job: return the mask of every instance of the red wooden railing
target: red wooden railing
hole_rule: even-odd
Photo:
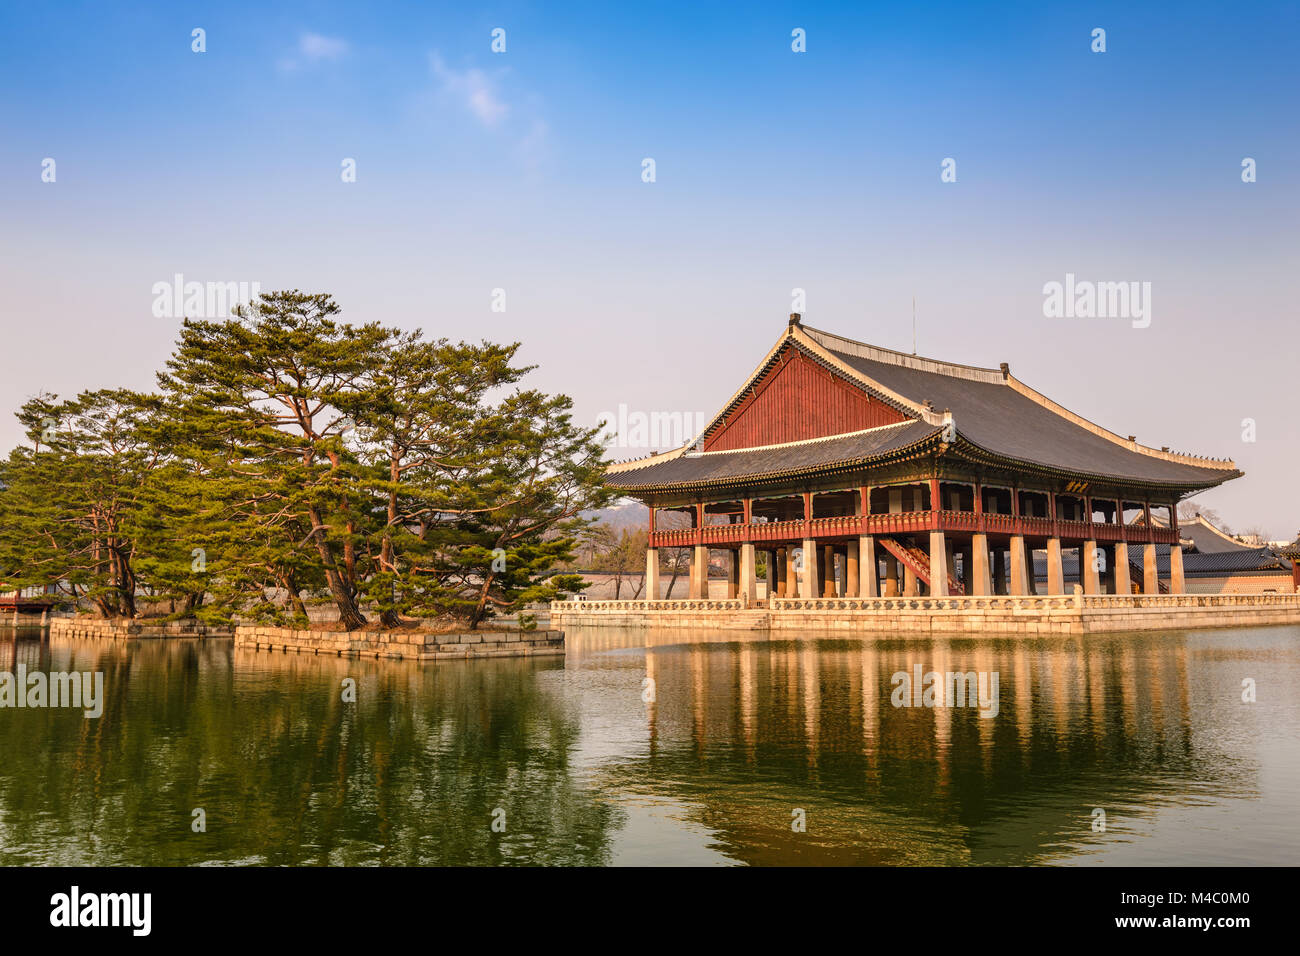
[[[854,537],[860,535],[903,535],[935,531],[1005,535],[1018,534],[1036,538],[1059,537],[1065,540],[1085,541],[1177,544],[1177,532],[1167,528],[1059,520],[1049,518],[955,511],[920,511],[899,513],[826,517],[803,520],[706,525],[702,528],[656,530],[649,535],[651,547],[688,547],[698,545],[725,547],[748,543],[800,541],[807,537],[821,539]]]

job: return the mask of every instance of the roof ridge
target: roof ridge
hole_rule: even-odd
[[[655,452],[640,458],[608,463],[605,467],[606,474],[637,470],[679,457],[689,445],[684,445],[679,448],[664,452]]]
[[[924,357],[866,343],[805,325],[802,329],[821,345],[829,350],[899,366],[993,384],[1005,384],[1003,369],[992,369]],[[823,340],[831,340],[844,346],[840,349]]]
[[[1197,523],[1214,533],[1226,541],[1239,546],[1250,547],[1216,526],[1206,518],[1201,513],[1197,512],[1192,523]],[[1180,529],[1185,526],[1185,523],[1180,523]]]
[[[807,445],[866,434],[879,431],[926,423],[913,419],[906,420],[857,430],[816,437],[742,448],[705,451],[689,457],[706,457],[718,455],[744,453]]]

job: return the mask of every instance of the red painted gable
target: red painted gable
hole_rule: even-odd
[[[795,349],[787,348],[774,366],[765,373],[732,411],[708,434],[703,450],[730,450],[831,436],[906,421],[907,417],[894,408],[876,399]]]

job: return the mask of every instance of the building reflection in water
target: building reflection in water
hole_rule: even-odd
[[[1212,723],[1193,733],[1192,647],[1214,637],[1174,634],[1050,638],[861,640],[813,638],[769,641],[762,636],[650,630],[630,639],[645,645],[645,671],[656,679],[657,702],[645,712],[649,751],[603,767],[602,784],[691,803],[724,852],[746,862],[893,863],[1027,863],[1083,857],[1106,839],[1091,829],[1091,808],[1107,806],[1111,833],[1162,803],[1195,802],[1207,795],[1250,799],[1257,789],[1257,766],[1239,754],[1225,760]],[[924,670],[999,674],[998,714],[988,719],[972,706],[895,707],[891,701],[894,673]],[[571,646],[583,648],[573,666],[598,659],[600,644],[619,644],[591,629],[571,636]],[[790,809],[808,809],[808,834],[790,831]],[[1202,688],[1232,703],[1235,694],[1231,674],[1219,689]],[[1233,720],[1232,709],[1219,707],[1217,720]]]

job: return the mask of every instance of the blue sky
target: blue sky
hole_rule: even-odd
[[[1291,537],[1300,526],[1300,432],[1295,409],[1300,177],[1296,4],[947,4],[496,4],[145,4],[7,4],[0,13],[0,270],[6,355],[0,409],[14,408],[31,393],[116,385],[146,387],[172,345],[178,320],[152,315],[153,284],[173,277],[333,292],[350,320],[378,319],[451,337],[521,340],[537,386],[570,393],[587,420],[613,408],[714,412],[781,333],[795,287],[806,290],[806,322],[884,346],[911,350],[911,297],[916,296],[920,353],[981,366],[1008,360],[1018,377],[1097,422],[1147,443],[1237,460],[1248,477],[1202,497],[1233,525]],[[1151,281],[1153,322],[1044,318],[1042,286],[1069,273],[1097,281]],[[940,162],[956,159],[957,182],[940,182]],[[1258,181],[1241,182],[1242,158],[1257,161]],[[506,29],[506,53],[491,52],[491,30]],[[14,444],[18,429],[3,416],[0,445]],[[1093,28],[1106,29],[1106,53],[1091,52]],[[806,30],[807,52],[791,52],[793,28]],[[193,28],[206,30],[206,53],[191,52]],[[356,183],[340,181],[343,159],[356,160]],[[506,289],[506,312],[489,309],[494,288]],[[56,182],[40,181],[45,157],[57,161]],[[656,160],[656,182],[640,178],[645,157]],[[1244,418],[1256,420],[1256,442],[1242,441]]]

